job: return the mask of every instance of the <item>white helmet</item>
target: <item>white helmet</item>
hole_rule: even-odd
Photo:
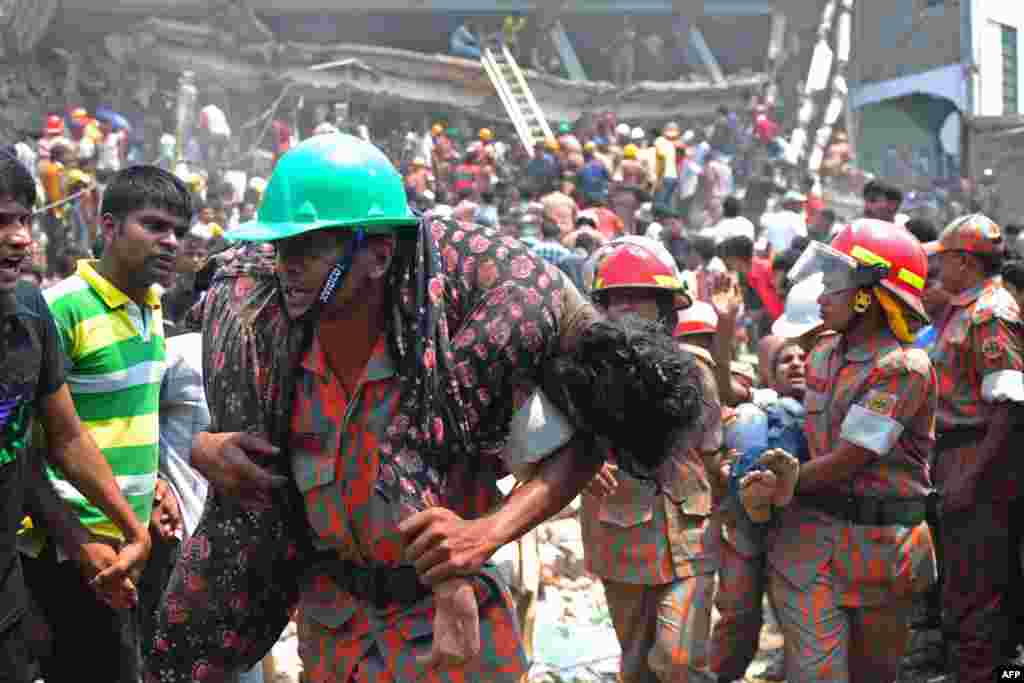
[[[717,331],[718,321],[718,316],[714,309],[709,303],[695,300],[691,306],[678,312],[677,324],[673,333],[673,337],[683,337],[698,334],[712,334]]]
[[[644,132],[641,127],[634,127],[630,135],[632,140],[637,141],[642,140],[646,137]]]
[[[786,298],[784,313],[773,325],[771,331],[773,335],[787,339],[799,338],[822,324],[822,317],[818,299],[824,291],[823,273],[817,273],[793,285]]]
[[[619,123],[616,128],[616,134],[621,137],[627,137],[631,134],[631,130],[630,126],[626,123]]]

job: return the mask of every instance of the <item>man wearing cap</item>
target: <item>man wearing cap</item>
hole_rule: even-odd
[[[679,683],[714,683],[707,666],[711,603],[717,566],[711,521],[712,493],[720,467],[721,415],[709,354],[701,348],[679,348],[679,353],[695,359],[704,398],[701,422],[703,429],[700,439],[668,443],[672,455],[652,480],[639,479],[607,463],[582,497],[580,517],[587,570],[601,578],[611,616],[622,651],[619,680],[625,683],[657,681]],[[692,304],[671,256],[661,244],[643,237],[632,236],[617,240],[596,252],[592,261],[595,271],[592,289],[593,300],[612,317],[639,316],[675,331],[679,312]],[[620,455],[617,451],[610,456],[610,464]]]
[[[526,671],[513,605],[496,569],[485,564],[493,552],[567,505],[601,466],[596,449],[579,447],[580,438],[607,438],[614,446],[636,441],[634,421],[643,419],[655,436],[619,459],[620,467],[640,475],[662,466],[665,435],[697,424],[702,396],[668,337],[636,321],[605,322],[553,266],[543,263],[517,241],[480,227],[418,218],[408,209],[401,178],[379,148],[349,135],[312,137],[281,157],[256,220],[231,234],[245,242],[274,242],[274,267],[245,247],[225,252],[202,305],[205,382],[214,431],[197,437],[192,459],[214,485],[202,520],[183,551],[168,588],[150,656],[150,680],[201,680],[250,666],[275,643],[295,602],[300,605],[299,645],[306,680],[315,683],[400,681],[513,683]],[[501,501],[494,485],[509,469],[524,482]],[[615,415],[594,398],[600,382],[614,385]]]
[[[676,143],[682,133],[677,122],[669,122],[664,128],[661,135],[654,141],[656,188],[653,201],[655,205],[670,206],[673,202],[673,198],[678,182],[677,152]]]
[[[804,211],[806,197],[797,191],[789,191],[782,198],[780,211],[764,215],[761,221],[764,234],[773,253],[780,253],[788,249],[793,240],[799,236],[806,237],[808,233]]]
[[[1015,408],[1024,401],[1024,357],[1018,306],[999,278],[1006,247],[1000,227],[984,215],[974,214],[958,218],[943,230],[938,241],[927,244],[928,253],[938,255],[939,280],[952,297],[947,314],[937,322],[938,338],[930,353],[939,380],[935,481],[942,493],[942,527],[941,532],[944,630],[953,640],[950,651],[961,683],[976,683],[991,680],[1008,644],[1009,633],[1004,592],[1011,560],[1009,502],[1019,494],[1019,475],[1008,439],[1013,430]]]

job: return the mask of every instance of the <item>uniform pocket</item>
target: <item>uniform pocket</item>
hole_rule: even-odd
[[[303,494],[314,489],[334,483],[336,477],[336,448],[329,448],[324,439],[318,434],[296,434],[291,437],[292,467],[297,486]]]
[[[628,528],[648,523],[653,519],[655,503],[658,497],[654,482],[637,479],[619,470],[615,475],[618,481],[618,485],[613,493],[602,500],[598,516],[601,522],[623,528]]]
[[[841,540],[834,551],[833,566],[837,575],[845,584],[847,599],[865,606],[881,605],[893,599],[904,598],[925,591],[935,579],[935,566],[931,535],[926,523],[913,528],[898,526],[846,526],[840,533]]]
[[[342,493],[336,474],[337,460],[337,444],[316,434],[294,434],[290,440],[292,468],[297,487],[302,495],[307,518],[317,538],[326,540],[333,545],[337,544],[339,534],[344,530],[338,528],[337,520],[344,516]]]

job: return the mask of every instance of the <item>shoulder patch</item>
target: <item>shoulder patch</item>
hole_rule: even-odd
[[[987,338],[982,344],[981,351],[986,360],[993,361],[997,360],[1003,356],[1005,352],[1001,347],[998,340],[995,338]]]
[[[898,398],[895,394],[875,390],[867,392],[864,402],[864,406],[869,410],[874,413],[885,416],[890,417],[894,414]]]

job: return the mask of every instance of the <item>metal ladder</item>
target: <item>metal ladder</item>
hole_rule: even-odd
[[[532,156],[536,142],[554,136],[526,81],[522,71],[507,46],[503,45],[485,46],[481,58],[482,64],[497,92],[527,152]]]

